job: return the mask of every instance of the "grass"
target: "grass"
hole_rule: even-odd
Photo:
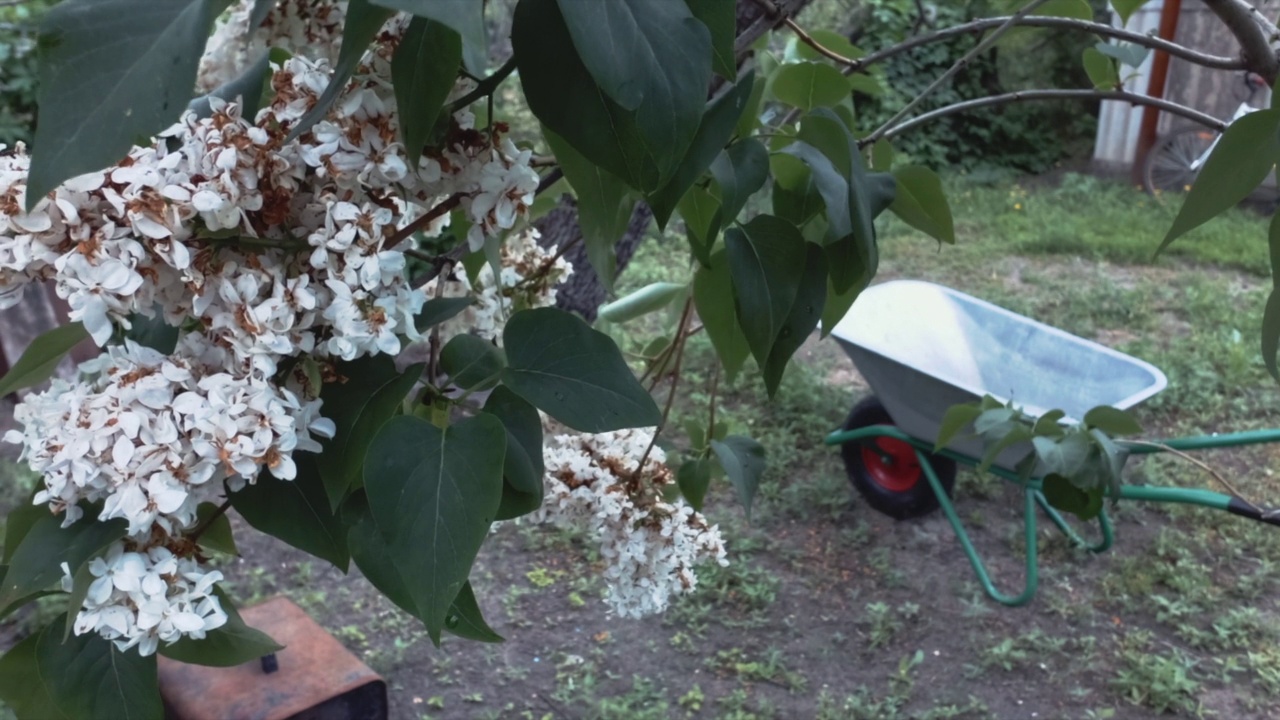
[[[394,718],[714,718],[718,720],[988,718],[1280,717],[1280,653],[1275,648],[1280,602],[1280,535],[1274,528],[1193,507],[1115,507],[1118,547],[1101,557],[1078,553],[1044,529],[1041,593],[1028,608],[1005,610],[983,597],[944,520],[937,516],[898,524],[868,510],[851,492],[838,456],[820,441],[866,390],[832,342],[812,342],[803,347],[772,401],[750,371],[722,387],[717,421],[763,442],[770,463],[749,522],[724,481],[713,483],[706,510],[727,538],[732,564],[700,570],[698,587],[659,618],[626,622],[604,614],[599,554],[579,534],[508,524],[496,530],[471,577],[487,617],[508,643],[496,646],[447,641],[437,650],[417,625],[360,581],[238,527],[245,560],[222,564],[231,590],[243,603],[281,592],[293,598],[359,657],[388,679]],[[1139,417],[1151,437],[1278,425],[1280,391],[1262,367],[1256,340],[1269,283],[1265,217],[1237,209],[1152,257],[1177,208],[1176,200],[1153,199],[1125,185],[1065,174],[1058,185],[985,186],[956,180],[949,183],[959,242],[944,248],[891,219],[880,222],[881,278],[908,277],[937,281],[1151,361],[1169,374],[1170,388],[1140,408]],[[1016,498],[1005,484],[962,470],[956,504],[1000,587],[1021,584],[1021,544]],[[1246,495],[1276,502],[1276,449],[1259,446],[1203,454]],[[675,230],[644,245],[621,282],[621,293],[654,281],[688,279],[682,239]],[[691,342],[672,427],[704,423],[714,354],[701,334]],[[1183,461],[1153,457],[1129,468],[1132,482],[1207,487],[1213,481]],[[633,352],[674,319],[657,315],[609,331]],[[0,492],[8,506],[23,499],[12,469],[0,462]],[[0,625],[0,639],[21,637],[36,621],[29,612]],[[686,444],[677,430],[664,447],[675,461]]]

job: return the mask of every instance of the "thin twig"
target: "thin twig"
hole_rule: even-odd
[[[478,82],[477,87],[451,104],[448,111],[450,115],[458,110],[466,107],[480,98],[492,95],[497,88],[516,68],[516,63],[513,57],[491,75]]]
[[[385,251],[393,248],[401,242],[443,215],[451,211],[458,206],[463,197],[463,193],[456,193],[447,198],[427,212],[393,234],[384,245]]]
[[[197,541],[203,533],[209,529],[213,524],[216,521],[225,514],[232,504],[231,500],[228,498],[216,509],[214,513],[207,518],[188,534],[188,538],[193,542]]]
[[[1212,69],[1241,70],[1246,68],[1246,64],[1238,57],[1217,56],[1201,52],[1158,37],[1129,31],[1109,25],[1081,19],[1046,16],[1027,16],[1019,19],[1015,24],[1020,27],[1031,27],[1076,30],[1116,39],[1168,53],[1172,56]],[[844,70],[846,74],[858,71],[918,47],[967,35],[982,33],[989,29],[1002,26],[1011,20],[1011,15],[976,20],[912,38],[852,61]]]
[[[693,301],[691,297],[686,300],[678,328],[675,342],[677,346],[671,386],[659,425],[655,428],[652,439],[641,458],[633,476],[638,479],[651,452],[668,421],[680,380],[680,372],[685,344],[685,330],[692,312]]]
[[[1193,109],[1170,101],[1125,91],[1113,90],[1069,89],[1065,90],[1025,90],[964,101],[933,110],[887,130],[882,134],[882,138],[892,138],[941,117],[984,107],[1023,101],[1066,99],[1093,99],[1122,101],[1140,105],[1148,105],[1191,120],[1221,132],[1228,126],[1224,121]],[[869,136],[859,141],[859,146],[865,146],[879,138]]]
[[[907,117],[926,100],[929,95],[949,81],[967,67],[969,63],[991,47],[1021,19],[1029,15],[1047,0],[1031,0],[961,57],[946,71],[865,139],[865,144],[870,145],[884,136],[886,132]]]
[[[1241,493],[1219,473],[1202,461],[1187,453],[1162,443],[1139,440],[1125,440],[1123,444],[1152,447],[1174,455],[1196,466],[1210,475],[1235,497],[1250,505],[1254,509],[1261,508]]]
[[[839,63],[849,65],[856,61],[844,56],[826,47],[820,43],[789,17],[784,20],[784,24],[803,42],[820,54]]]

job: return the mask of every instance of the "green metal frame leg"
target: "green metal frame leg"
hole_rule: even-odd
[[[1113,528],[1105,509],[1099,514],[1098,519],[1101,537],[1097,542],[1091,543],[1078,534],[1066,521],[1048,502],[1041,491],[1035,490],[1034,494],[1037,503],[1045,514],[1064,535],[1073,543],[1093,553],[1102,553],[1110,549],[1114,540]]]
[[[996,588],[985,566],[964,529],[952,503],[923,452],[917,448],[916,453],[921,467],[967,557],[987,595],[996,601],[1007,606],[1022,606],[1029,602],[1036,594],[1038,583],[1038,564],[1036,534],[1037,491],[1031,488],[1024,488],[1025,499],[1024,510],[1026,546],[1026,579],[1024,589],[1021,594],[1014,596],[1006,595]]]

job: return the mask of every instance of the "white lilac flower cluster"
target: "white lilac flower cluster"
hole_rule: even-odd
[[[557,296],[556,287],[574,272],[572,265],[557,254],[556,248],[544,248],[538,244],[539,232],[532,228],[509,238],[501,248],[501,271],[496,282],[492,266],[487,263],[477,272],[473,282],[463,267],[455,267],[452,273],[434,280],[426,286],[427,295],[445,297],[472,297],[473,305],[443,325],[441,332],[443,342],[457,334],[469,332],[499,343],[507,319],[514,311],[553,306]]]
[[[637,618],[665,611],[672,596],[692,591],[698,582],[694,566],[711,560],[722,566],[728,565],[719,529],[681,500],[664,501],[662,492],[675,482],[661,449],[653,447],[641,472],[636,470],[653,438],[652,430],[638,429],[591,435],[557,435],[544,446],[546,500],[533,519],[566,527],[591,528],[605,564],[606,601],[619,616]]]
[[[142,656],[153,655],[161,641],[170,644],[184,637],[201,639],[227,622],[227,616],[212,588],[223,576],[219,571],[205,571],[191,558],[178,557],[165,547],[153,547],[143,552],[129,551],[122,541],[111,545],[104,556],[91,560],[87,567],[93,579],[88,586],[82,608],[75,618],[74,630],[77,635],[95,632],[114,642],[121,651],[137,646]],[[63,590],[72,593],[74,583],[69,566],[63,562]]]
[[[203,92],[210,92],[237,77],[270,48],[278,48],[311,60],[325,60],[332,64],[337,60],[346,14],[346,3],[329,0],[276,0],[258,27],[249,28],[256,1],[252,0],[239,0],[222,16],[211,34],[198,70],[197,87]]]
[[[288,44],[300,53],[271,69],[272,101],[251,118],[242,117],[239,103],[212,99],[208,118],[187,113],[149,146],[133,148],[116,166],[71,179],[26,210],[29,159],[21,146],[0,154],[0,309],[15,305],[31,283],[50,282],[99,346],[105,346],[139,314],[181,329],[177,349],[168,356],[126,341],[83,366],[84,378],[29,397],[14,412],[23,429],[6,434],[45,482],[35,499],[73,524],[87,503],[102,502],[99,520],[126,519],[127,537],[89,568],[96,579],[76,617],[76,632],[94,632],[146,654],[183,636],[199,638],[226,620],[210,588],[221,576],[201,571],[198,551],[189,537],[200,503],[217,502],[266,471],[286,481],[295,477],[293,451],[320,449],[313,436],[332,436],[335,424],[320,417],[319,389],[279,375],[283,360],[304,355],[325,362],[400,351],[404,342],[420,339],[413,320],[427,296],[408,281],[404,254],[394,246],[418,217],[447,201],[456,204],[474,226],[467,239],[474,247],[513,228],[527,213],[538,183],[529,155],[504,139],[501,125],[479,131],[466,108],[457,110],[443,142],[412,168],[400,143],[389,59],[409,21],[401,15],[389,20],[326,116],[294,140],[288,137],[330,83],[329,61],[341,27],[344,2],[283,0],[249,43]],[[236,43],[238,14],[255,3],[240,2],[206,53],[201,86],[219,86],[253,54]],[[453,91],[456,100],[475,86],[463,79]],[[447,220],[436,220],[425,231],[438,233]]]
[[[296,475],[293,450],[320,451],[312,436],[333,437],[334,422],[318,417],[319,400],[302,401],[289,390],[254,377],[238,378],[224,372],[212,372],[191,361],[126,342],[80,368],[98,377],[73,385],[58,380],[50,390],[26,398],[14,411],[23,431],[9,430],[4,440],[23,445],[23,456],[31,468],[43,475],[44,487],[33,500],[64,514],[64,527],[81,518],[81,502],[104,502],[99,519],[125,518],[128,535],[144,543],[158,530],[168,538],[193,525],[199,503],[222,501],[224,481],[233,491],[254,479],[263,468],[279,479],[292,480]]]

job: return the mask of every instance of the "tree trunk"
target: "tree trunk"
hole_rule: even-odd
[[[576,204],[569,195],[560,198],[558,207],[535,223],[542,236],[540,242],[544,247],[559,246],[574,242],[574,246],[564,257],[574,266],[574,272],[557,291],[557,306],[580,315],[590,322],[595,320],[598,307],[608,297],[605,289],[587,261],[579,224]],[[812,0],[773,0],[779,14],[771,16],[760,0],[738,0],[736,11],[737,38],[735,48],[739,65],[749,56],[751,45],[760,37],[806,6]],[[617,261],[615,278],[623,272],[644,236],[652,220],[652,212],[645,202],[639,202],[634,210],[626,233],[615,246]],[[723,84],[717,75],[713,90]]]

